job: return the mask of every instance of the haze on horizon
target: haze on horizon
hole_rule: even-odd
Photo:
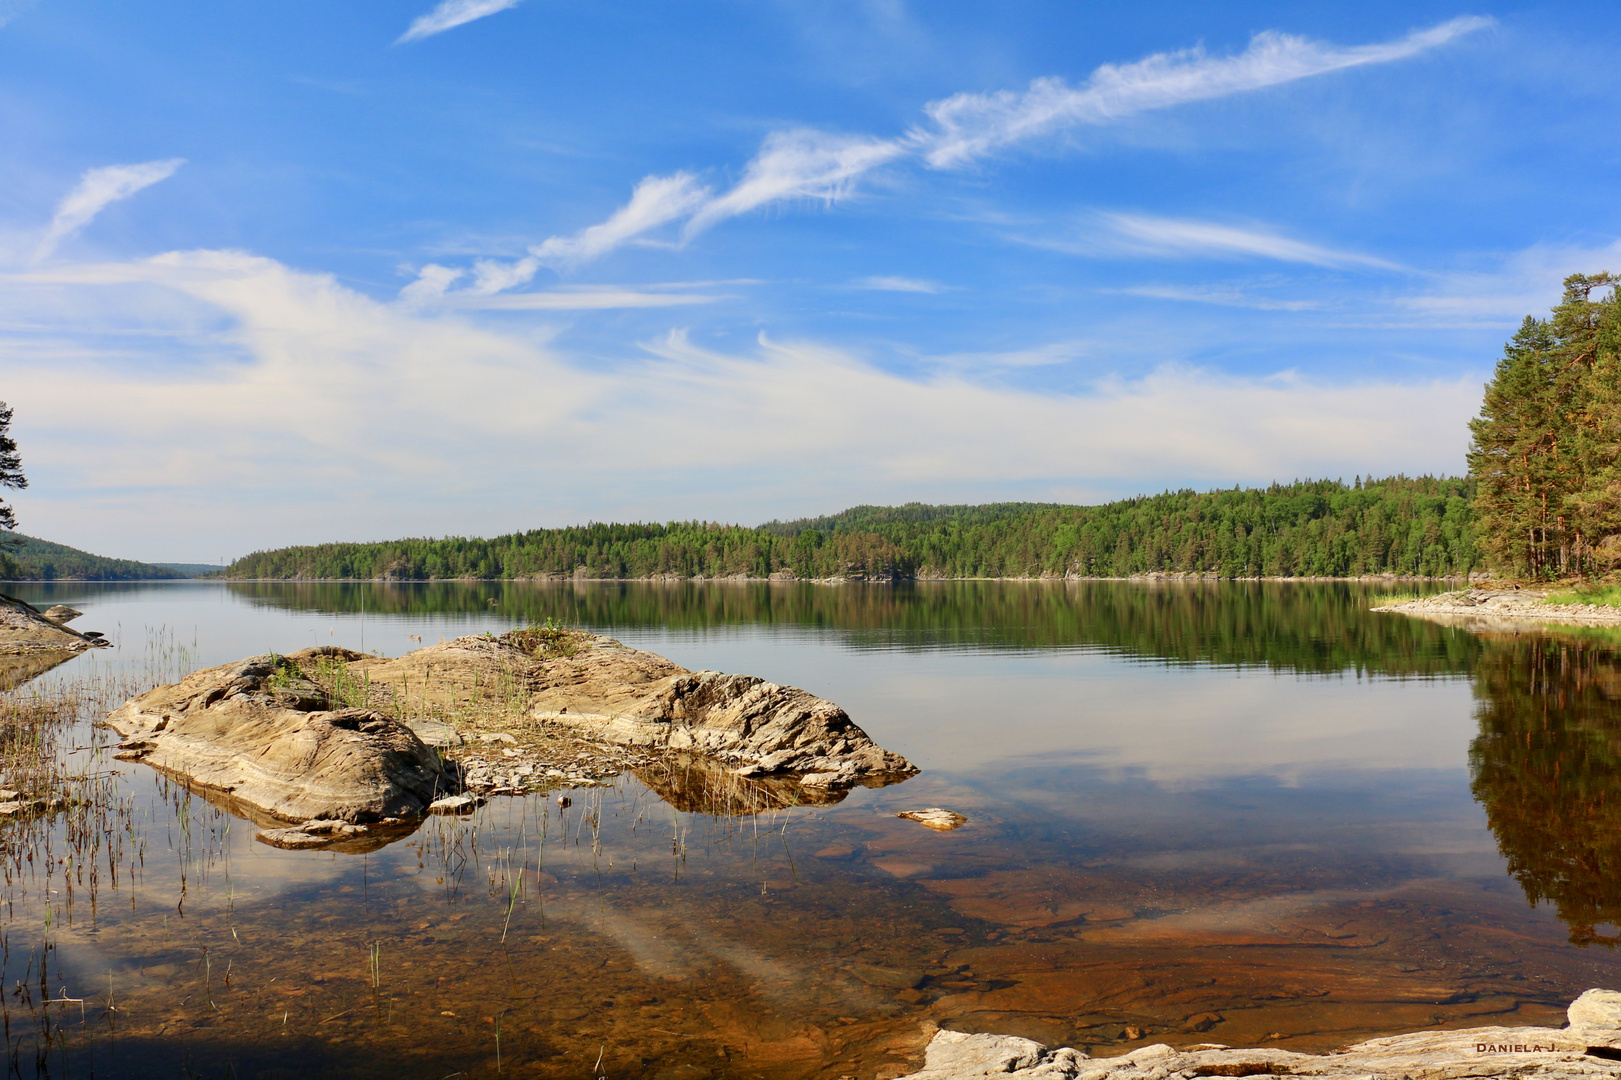
[[[866,503],[1102,500],[1145,492],[1315,477],[1462,472],[1468,421],[1503,343],[1526,314],[1547,312],[1566,273],[1621,270],[1613,64],[1621,31],[1605,4],[1150,4],[1106,11],[1041,0],[1008,4],[703,0],[663,5],[516,0],[237,6],[0,0],[0,398],[10,401],[31,487],[14,498],[23,532],[118,557],[209,562],[283,544],[420,535],[486,535],[596,520],[789,520]]]

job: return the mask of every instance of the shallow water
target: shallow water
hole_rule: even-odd
[[[1153,1040],[1327,1048],[1368,1036],[1431,1026],[1557,1022],[1564,1005],[1587,986],[1621,987],[1613,946],[1621,897],[1621,815],[1613,809],[1621,750],[1621,653],[1603,634],[1488,638],[1367,610],[1367,591],[1349,585],[932,583],[913,586],[619,585],[66,585],[11,587],[36,604],[69,603],[118,647],[73,660],[40,680],[100,674],[145,682],[264,651],[331,643],[398,654],[426,641],[558,617],[697,667],[753,673],[836,699],[877,740],[925,770],[902,785],[856,791],[838,805],[738,816],[674,809],[671,779],[651,772],[552,800],[498,799],[470,819],[434,819],[408,838],[368,854],[277,851],[253,841],[253,828],[135,766],[79,749],[89,767],[113,771],[128,824],[87,866],[60,864],[67,838],[47,831],[6,885],[4,1022],[9,1066],[20,1075],[196,1076],[887,1077],[909,1070],[934,1027],[1012,1032],[1110,1055]],[[892,815],[934,805],[967,814],[969,826],[940,834]]]

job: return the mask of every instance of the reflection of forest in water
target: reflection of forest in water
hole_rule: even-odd
[[[290,610],[377,615],[501,615],[517,623],[547,620],[595,628],[697,630],[727,627],[764,627],[836,632],[854,648],[974,647],[992,649],[1098,648],[1138,658],[1178,663],[1256,666],[1314,674],[1351,672],[1398,676],[1464,675],[1480,646],[1474,636],[1456,629],[1367,610],[1382,586],[1357,583],[1217,582],[1028,582],[972,581],[829,585],[755,582],[488,582],[407,583],[337,582],[281,583],[231,582],[230,592],[252,603]]]
[[[1621,721],[1621,645],[1604,631],[1486,635],[1475,669],[1480,733],[1470,748],[1473,793],[1485,808],[1489,825],[1513,874],[1533,904],[1550,903],[1569,927],[1572,943],[1614,946],[1621,940]]]

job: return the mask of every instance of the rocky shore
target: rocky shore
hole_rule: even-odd
[[[45,653],[73,654],[93,647],[105,647],[108,643],[103,635],[97,632],[80,633],[68,627],[66,623],[79,616],[80,612],[58,605],[43,613],[24,601],[0,595],[0,656],[23,656]]]
[[[1586,992],[1569,1006],[1567,1028],[1495,1027],[1413,1033],[1365,1041],[1331,1054],[1315,1055],[1268,1048],[1237,1049],[1217,1044],[1199,1044],[1179,1050],[1165,1043],[1145,1046],[1119,1057],[1093,1058],[1073,1048],[1052,1049],[1031,1040],[1009,1036],[938,1031],[926,1048],[925,1068],[898,1080],[975,1080],[990,1076],[1027,1080],[1162,1080],[1197,1077],[1316,1077],[1328,1080],[1443,1080],[1497,1077],[1536,1078],[1621,1077],[1621,993],[1594,989]]]
[[[1399,613],[1459,625],[1467,625],[1472,620],[1478,620],[1483,628],[1507,626],[1511,620],[1547,624],[1610,626],[1621,626],[1621,609],[1596,604],[1557,604],[1547,602],[1547,592],[1533,589],[1498,590],[1472,588],[1373,608],[1374,611]]]

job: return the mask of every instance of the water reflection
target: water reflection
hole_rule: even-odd
[[[1486,634],[1476,671],[1480,733],[1470,747],[1473,793],[1485,808],[1489,825],[1516,879],[1532,904],[1550,903],[1570,929],[1570,940],[1579,945],[1600,944],[1613,948],[1621,939],[1621,706],[1621,647],[1601,633],[1584,635],[1555,631],[1535,634]]]
[[[76,657],[78,652],[40,651],[20,655],[0,656],[0,692],[10,691]]]
[[[1038,649],[1092,647],[1142,658],[1185,663],[1256,666],[1315,673],[1365,672],[1399,676],[1464,674],[1478,648],[1471,635],[1414,619],[1369,617],[1365,600],[1386,587],[1354,583],[1218,582],[909,582],[887,585],[734,582],[492,582],[409,583],[229,583],[231,593],[254,604],[291,610],[343,613],[503,616],[517,622],[556,621],[599,628],[713,629],[732,625],[837,632],[848,644],[870,648],[937,648]]]

